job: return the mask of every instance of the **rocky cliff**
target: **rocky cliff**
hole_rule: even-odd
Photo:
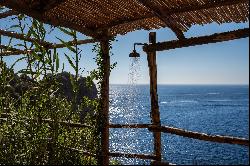
[[[2,93],[6,91],[15,99],[19,99],[23,94],[33,87],[37,87],[39,83],[40,84],[53,84],[52,77],[52,75],[49,75],[39,82],[37,82],[25,74],[23,74],[19,76],[11,70],[7,68],[5,64],[0,64],[1,70],[0,74],[2,78],[0,79],[3,81],[8,82],[9,86],[5,86],[5,89],[0,88],[0,93]],[[57,82],[59,90],[58,90],[56,95],[59,95],[64,96],[70,101],[72,101],[74,95],[73,93],[73,89],[70,78],[75,76],[67,72],[62,72],[54,76],[54,80]],[[89,81],[84,77],[80,77],[78,81],[77,88],[78,88],[77,99],[77,104],[81,104],[80,103],[83,97],[87,97],[91,99],[97,98],[97,89],[94,83]],[[2,80],[4,73],[5,73],[6,79]]]

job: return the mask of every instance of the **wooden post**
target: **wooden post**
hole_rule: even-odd
[[[160,117],[159,107],[158,102],[157,83],[157,72],[156,55],[156,51],[151,51],[153,52],[147,52],[147,57],[149,70],[150,82],[150,87],[151,105],[151,114],[152,124],[157,126],[161,126]],[[161,161],[161,132],[153,132],[154,140],[154,152],[156,156],[157,161]],[[155,32],[151,32],[149,35],[149,43],[154,44],[156,43],[156,34]]]
[[[101,40],[100,44],[101,46],[102,56],[103,62],[102,60],[103,74],[103,79],[101,83],[101,126],[102,124],[101,131],[101,159],[100,164],[105,165],[105,166],[109,165],[109,84],[110,68],[110,64],[109,45],[109,40],[107,39],[103,39],[105,40]]]

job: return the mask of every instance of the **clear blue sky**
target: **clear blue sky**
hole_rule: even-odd
[[[157,54],[158,76],[158,82],[161,84],[249,84],[249,38],[226,42],[192,47],[159,52]],[[127,83],[127,79],[129,62],[128,54],[132,49],[132,44],[135,42],[148,42],[148,31],[140,31],[127,34],[126,36],[118,37],[118,41],[114,46],[114,52],[115,56],[111,59],[118,62],[118,66],[113,72],[111,76],[111,83]],[[185,33],[186,37],[204,35],[231,30],[239,28],[248,27],[248,24],[234,24],[218,26],[217,23],[205,26],[197,26],[192,28],[187,32]],[[137,48],[141,55],[141,77],[138,83],[147,84],[149,81],[148,70],[146,58],[146,54],[141,50],[141,46]],[[174,34],[168,29],[157,30],[157,40],[162,41],[171,40],[176,38]]]
[[[191,47],[159,52],[157,54],[158,76],[158,80],[159,84],[249,84],[249,38],[241,39],[227,42]],[[131,62],[128,56],[133,48],[133,43],[138,42],[147,43],[149,31],[142,30],[129,33],[126,35],[116,37],[117,41],[113,43],[113,48],[112,52],[115,54],[111,57],[111,62],[117,62],[117,67],[112,71],[110,79],[111,84],[128,84],[128,79],[129,67]],[[212,34],[218,32],[222,32],[247,27],[249,27],[249,23],[243,23],[241,24],[224,24],[219,26],[218,24],[211,24],[203,26],[195,26],[185,33],[186,37],[193,37],[195,36]],[[81,64],[85,69],[84,75],[90,70],[96,67],[93,58],[96,54],[92,53],[93,44],[89,44],[81,47],[83,50],[83,57],[81,61]],[[146,58],[146,54],[142,50],[140,46],[137,46],[137,51],[141,54],[139,70],[141,76],[138,81],[139,84],[148,84],[149,82],[148,70]],[[165,29],[155,30],[157,33],[157,41],[164,41],[176,39],[175,35],[167,28]],[[51,34],[47,39],[51,42],[60,42],[51,36],[56,36],[66,40],[70,38],[57,32]],[[11,25],[12,21],[2,19],[0,22],[0,28],[5,29]],[[17,56],[5,58],[5,59],[9,65],[13,63]],[[62,62],[66,62],[63,52],[68,52],[63,49],[60,52]],[[16,71],[23,67],[24,63],[20,63],[16,65]],[[68,64],[66,64],[66,70],[73,71]],[[7,43],[6,38],[2,42]],[[87,37],[81,36],[82,40]]]

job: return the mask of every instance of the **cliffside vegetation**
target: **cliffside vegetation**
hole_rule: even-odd
[[[14,45],[31,51],[22,56],[11,66],[7,66],[2,56],[0,59],[0,164],[65,164],[98,164],[98,157],[100,145],[99,100],[98,95],[99,91],[93,82],[94,79],[99,84],[102,78],[102,68],[101,64],[102,58],[102,53],[98,44],[94,47],[93,51],[98,55],[95,58],[98,68],[89,72],[89,76],[85,77],[81,77],[81,69],[79,63],[82,51],[77,44],[70,46],[62,39],[58,38],[65,46],[70,53],[60,56],[57,49],[52,50],[45,47],[36,42],[30,43],[24,41],[17,43],[13,43],[11,38],[8,47],[10,50]],[[28,18],[23,15],[18,15],[18,17],[14,18],[17,24],[10,27],[11,29],[25,34],[30,37],[42,42],[51,29],[45,28],[44,24],[31,18]],[[59,28],[62,34],[70,36],[73,41],[78,41],[77,32],[67,29]],[[69,73],[64,71],[64,66],[59,57],[65,56],[68,64],[74,69],[74,73]],[[14,72],[15,64],[23,61],[28,64],[17,72]]]

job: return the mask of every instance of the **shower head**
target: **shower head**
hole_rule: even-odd
[[[146,45],[143,43],[134,43],[134,49],[129,55],[129,57],[140,57],[140,54],[136,51],[135,46],[138,45]]]
[[[140,54],[135,51],[137,50],[132,50],[134,51],[130,53],[129,56],[130,57],[140,57]]]

